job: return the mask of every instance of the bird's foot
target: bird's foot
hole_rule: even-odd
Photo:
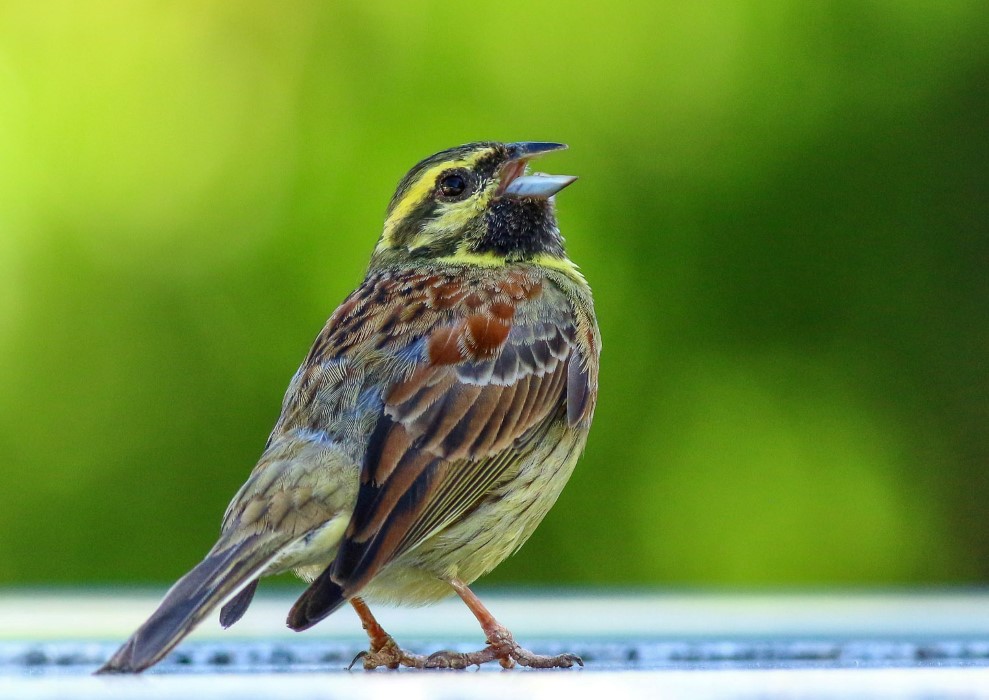
[[[368,650],[360,652],[351,663],[347,670],[351,669],[361,660],[364,670],[374,670],[383,666],[393,670],[403,666],[414,668],[427,668],[427,657],[414,654],[403,649],[388,635],[381,643],[372,643],[372,647]]]
[[[578,655],[566,653],[554,656],[546,656],[535,654],[523,648],[515,642],[511,634],[506,628],[499,626],[492,631],[488,638],[488,646],[478,651],[466,653],[447,651],[436,652],[425,659],[425,668],[438,668],[463,669],[473,665],[479,665],[496,660],[506,669],[513,668],[516,663],[524,667],[537,668],[569,668],[576,664],[583,667],[583,661]]]

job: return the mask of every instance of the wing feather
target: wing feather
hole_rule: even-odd
[[[412,366],[383,392],[383,404],[365,453],[356,507],[334,563],[312,585],[294,607],[289,619],[292,628],[308,628],[362,588],[379,569],[464,516],[512,474],[526,454],[556,421],[580,420],[594,391],[580,345],[576,342],[578,322],[570,303],[551,303],[543,298],[545,287],[536,280],[536,284],[495,286],[486,294],[452,294],[449,283],[429,288],[445,289],[442,306],[415,307],[422,334],[394,342],[395,352],[413,346],[423,349]],[[517,311],[522,303],[528,304],[525,315]],[[388,344],[370,338],[378,349]]]

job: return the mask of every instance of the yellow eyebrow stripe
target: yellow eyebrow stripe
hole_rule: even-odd
[[[385,223],[382,243],[391,244],[391,233],[397,224],[403,220],[432,192],[437,176],[445,170],[460,167],[470,169],[483,157],[491,153],[493,149],[487,148],[474,153],[467,158],[443,162],[433,166],[422,173],[418,179],[407,191],[395,206]]]

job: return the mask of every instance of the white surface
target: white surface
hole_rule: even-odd
[[[541,594],[524,598],[480,590],[479,594],[497,618],[519,637],[635,637],[840,636],[981,636],[989,638],[989,593],[973,592],[790,594],[727,595],[707,594]],[[0,590],[0,639],[124,639],[152,612],[164,592],[89,593],[65,592],[26,593]],[[460,600],[450,599],[433,606],[420,609],[372,608],[382,625],[396,637],[475,637],[478,633],[477,624]],[[294,599],[290,594],[261,595],[238,624],[224,632],[214,616],[203,623],[193,638],[206,639],[256,638],[271,639],[300,637],[285,627],[285,617]],[[303,634],[308,638],[363,639],[359,621],[349,606]]]
[[[989,670],[964,668],[924,669],[763,670],[612,672],[567,671],[563,672],[455,672],[241,675],[183,675],[130,677],[0,678],[0,697],[30,700],[73,698],[146,698],[150,699],[201,698],[212,700],[243,700],[253,698],[296,700],[360,697],[387,700],[414,700],[430,698],[471,698],[509,700],[520,698],[546,698],[552,700],[579,698],[649,698],[703,700],[719,698],[949,698],[989,698]]]
[[[711,664],[659,669],[646,661],[616,672],[614,664],[591,663],[583,670],[556,671],[374,672],[330,670],[316,674],[309,668],[280,673],[222,673],[179,671],[133,677],[91,677],[89,666],[32,668],[14,663],[0,677],[0,698],[46,699],[51,698],[186,698],[243,700],[260,697],[297,700],[353,697],[410,700],[421,698],[607,698],[649,698],[705,700],[709,698],[989,698],[989,666],[983,658],[946,664],[886,659],[881,653],[865,667],[853,667],[857,662],[834,665],[755,661],[728,669]],[[683,641],[693,638],[733,639],[765,637],[770,639],[864,637],[874,640],[907,637],[915,640],[974,639],[977,645],[989,639],[989,595],[977,592],[714,595],[707,594],[623,595],[558,594],[521,597],[481,592],[492,611],[521,638],[636,640],[662,638]],[[163,592],[113,594],[61,592],[31,593],[0,591],[0,639],[91,645],[70,640],[95,639],[121,641],[152,611]],[[283,619],[294,598],[289,595],[262,595],[239,625],[224,633],[213,618],[194,636],[200,639],[310,640],[337,639],[363,643],[363,633],[353,611],[344,610],[302,636],[286,630]],[[376,609],[382,622],[397,638],[476,639],[479,634],[475,621],[460,602],[451,600],[427,609]]]

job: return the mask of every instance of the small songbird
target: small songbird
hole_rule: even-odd
[[[566,147],[561,144],[480,142],[449,149],[422,160],[403,178],[388,206],[385,223],[363,282],[331,316],[289,385],[279,417],[256,467],[227,509],[218,541],[205,558],[170,589],[158,608],[98,672],[139,672],[158,662],[219,604],[224,628],[236,622],[249,607],[260,577],[293,571],[310,584],[287,615],[290,629],[307,630],[349,601],[370,637],[370,649],[359,656],[365,668],[409,666],[459,668],[496,660],[504,666],[567,667],[582,661],[576,655],[540,656],[521,648],[467,586],[521,547],[557,499],[584,447],[596,403],[600,339],[589,286],[567,254],[556,221],[554,195],[577,178],[526,173],[530,159]],[[475,653],[438,652],[427,657],[403,651],[375,620],[364,600],[420,606],[456,592],[479,620],[488,645]]]

